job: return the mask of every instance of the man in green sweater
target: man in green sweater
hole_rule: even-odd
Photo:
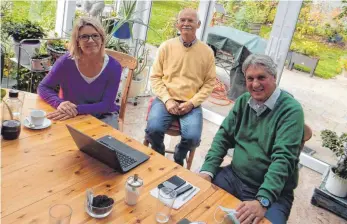
[[[200,176],[222,188],[237,197],[243,202],[237,208],[237,217],[242,224],[253,223],[258,223],[264,216],[273,223],[277,224],[286,223],[289,216],[294,198],[293,192],[298,182],[298,163],[304,130],[304,115],[301,105],[293,97],[276,86],[276,65],[269,56],[261,55],[250,55],[243,64],[242,70],[245,75],[248,92],[242,95],[237,99],[233,108],[220,127],[215,137],[201,169]],[[219,168],[229,148],[234,148],[234,153],[232,163],[225,167]]]

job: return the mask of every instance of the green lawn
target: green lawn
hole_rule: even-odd
[[[305,39],[294,38],[293,41],[296,45],[301,46],[303,45],[303,40],[317,44],[318,48],[318,54],[320,59],[318,63],[317,67],[315,71],[315,76],[328,79],[334,77],[339,74],[338,61],[341,56],[347,55],[347,50],[340,47],[330,46],[326,43],[322,43],[318,41],[313,40],[308,37],[303,38]],[[259,35],[267,39],[270,36],[271,28],[267,26],[263,26]],[[311,70],[304,66],[299,65],[295,65],[295,69],[301,70],[307,72]]]
[[[167,24],[176,18],[179,11],[184,8],[187,7],[197,8],[199,3],[198,1],[194,2],[178,1],[153,1],[152,8],[150,23],[150,27],[156,31],[149,30],[147,39],[149,43],[153,45],[158,46],[167,39],[165,35],[165,26],[169,26],[174,24]]]

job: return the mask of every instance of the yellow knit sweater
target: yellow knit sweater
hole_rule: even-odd
[[[183,101],[191,101],[195,107],[199,106],[211,93],[215,82],[216,74],[214,56],[212,49],[204,43],[199,40],[189,48],[184,47],[178,38],[173,38],[161,44],[158,50],[156,58],[154,62],[150,80],[154,94],[158,97],[165,103],[167,100],[172,99]]]

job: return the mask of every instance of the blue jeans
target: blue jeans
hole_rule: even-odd
[[[231,167],[231,165],[228,166],[224,167],[217,174],[213,180],[214,184],[222,188],[242,201],[246,201],[255,200],[255,197],[259,189],[248,186],[241,181],[234,172]],[[274,224],[285,224],[290,214],[290,212],[294,198],[293,192],[283,192],[280,196],[277,201],[272,204],[265,214],[265,217]]]
[[[108,113],[100,114],[92,115],[97,118],[103,122],[118,130],[119,126],[118,125],[118,112],[112,112]]]
[[[163,155],[165,154],[164,136],[171,124],[176,118],[180,124],[181,139],[180,143],[176,145],[175,150],[174,156],[175,162],[183,166],[184,159],[186,158],[188,151],[192,150],[199,146],[201,136],[203,120],[201,107],[193,108],[190,112],[186,114],[181,116],[170,114],[167,110],[164,103],[159,99],[155,98],[152,103],[148,118],[146,130],[146,140],[150,143],[152,148]]]

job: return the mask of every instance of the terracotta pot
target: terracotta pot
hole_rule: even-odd
[[[33,59],[32,57],[31,62],[31,70],[34,71],[48,71],[50,69],[51,63],[51,56],[46,56],[48,57],[37,59]]]

